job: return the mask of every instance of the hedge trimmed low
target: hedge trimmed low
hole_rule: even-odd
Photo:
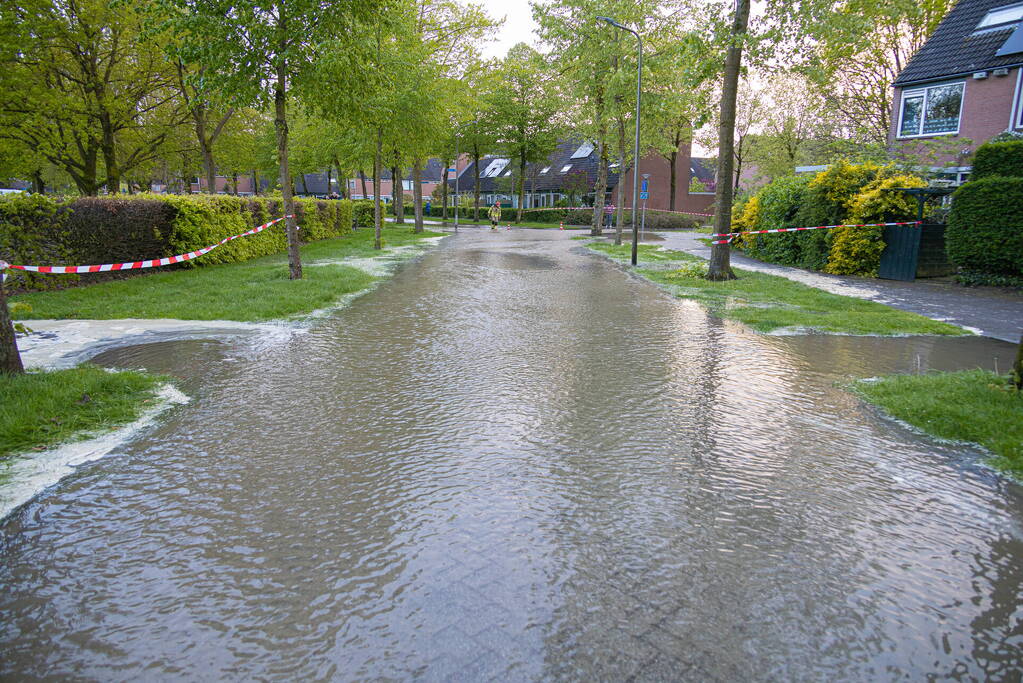
[[[1000,142],[989,142],[982,145],[976,150],[971,173],[971,181],[995,176],[1010,177],[1023,177],[1023,140],[1013,140]]]
[[[951,261],[966,270],[1001,276],[1018,277],[1023,276],[1023,177],[1003,177],[993,176],[969,181],[956,190],[945,233],[947,253]]]
[[[86,197],[67,201],[36,195],[7,195],[0,197],[0,256],[9,262],[57,265],[85,265],[159,258],[194,251],[283,215],[281,199],[257,197],[247,198],[223,195],[165,195],[147,194],[113,198]],[[352,202],[344,200],[295,199],[301,241],[307,242],[342,236],[352,229]],[[232,241],[195,260],[170,267],[195,267],[248,260],[286,250],[285,230],[276,226],[259,234]],[[100,273],[84,275],[39,275],[11,270],[9,285],[13,290],[47,289],[126,276],[122,273]]]

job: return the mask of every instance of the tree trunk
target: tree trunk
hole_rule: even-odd
[[[614,245],[622,245],[622,230],[624,210],[624,187],[626,183],[626,146],[624,118],[618,117],[617,121],[618,133],[619,177],[617,188],[618,201],[615,231],[615,236]]]
[[[22,374],[24,370],[17,344],[14,328],[10,316],[2,281],[4,271],[0,269],[0,374]]]
[[[518,208],[516,216],[516,223],[521,223],[523,214],[525,201],[525,177],[527,164],[525,150],[522,150],[520,156],[518,186]]]
[[[232,193],[234,196],[238,196],[239,175],[236,170],[232,174]]]
[[[259,179],[258,173],[255,169],[252,172],[253,187],[252,191],[254,196],[258,195],[260,194]]]
[[[304,196],[309,194],[306,182],[306,173],[300,173],[301,185]]]
[[[742,40],[748,25],[751,0],[737,0],[735,17],[733,25],[733,45],[729,47],[726,56],[721,98],[717,179],[715,197],[715,233],[728,233],[731,229],[731,214],[733,195],[732,174],[734,134],[737,92],[741,66]],[[730,264],[730,244],[713,244],[707,276],[709,280],[725,280],[736,279]]]
[[[448,160],[444,160],[445,165],[442,175],[442,221],[446,223],[448,215],[448,190],[449,172],[450,164]]]
[[[290,217],[285,220],[288,248],[290,275],[291,280],[302,279],[302,267],[299,247],[300,247],[296,221],[294,217],[295,211],[288,157],[289,132],[286,116],[286,83],[287,73],[285,63],[282,58],[277,68],[275,94],[275,123],[281,186],[285,215]],[[285,47],[281,45],[282,53]]]
[[[420,159],[416,157],[412,170],[413,194],[415,221],[414,232],[419,233],[423,232],[423,201],[421,179],[422,164]]]
[[[1023,391],[1023,335],[1021,335],[1020,343],[1018,348],[1017,353],[1013,367],[1013,379],[1015,387],[1019,391]]]
[[[670,166],[669,183],[670,187],[669,190],[670,194],[669,205],[669,211],[676,211],[676,198],[677,176],[677,164],[678,154],[677,148],[671,152],[669,162]]]
[[[329,198],[333,191],[331,186],[332,180],[333,167],[328,164],[327,176],[327,191],[326,193]]]
[[[593,204],[593,213],[591,227],[591,236],[600,236],[602,232],[606,191],[608,176],[608,162],[606,148],[603,137],[598,140],[598,171]],[[600,132],[602,136],[606,134],[606,129],[602,124]]]
[[[364,201],[369,198],[366,180],[366,175],[362,169],[360,169],[359,172],[361,183],[362,195]]]
[[[196,117],[196,130],[199,143],[202,160],[203,170],[207,184],[207,192],[211,194],[216,194],[216,173],[211,146],[205,131],[205,112],[201,111]]]
[[[380,191],[381,193],[381,184],[380,177],[382,166],[382,129],[378,128],[377,133],[376,148],[374,158],[374,176],[373,180],[374,196],[374,210],[375,234],[374,249],[382,249],[381,236],[382,218]]]
[[[474,222],[479,224],[480,196],[479,171],[479,165],[481,157],[478,144],[474,142],[473,147],[473,156],[475,177],[473,178],[474,188]]]
[[[395,165],[392,169],[392,201],[394,205],[395,222],[399,224],[404,224],[403,182],[401,174],[401,168]]]
[[[115,137],[108,115],[102,115],[101,120],[101,149],[104,161],[106,177],[106,186],[109,194],[118,194],[120,190],[121,173],[117,163]]]
[[[33,192],[37,194],[45,194],[45,183],[41,173],[38,169],[32,172],[33,186]]]

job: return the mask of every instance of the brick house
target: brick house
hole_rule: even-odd
[[[553,206],[575,194],[576,201],[588,206],[595,202],[593,188],[596,182],[600,160],[592,143],[578,140],[562,140],[544,162],[527,164],[525,175],[526,208]],[[479,183],[481,205],[489,205],[498,199],[506,206],[517,207],[518,201],[514,185],[517,166],[507,157],[490,155],[481,159],[478,169],[471,161],[458,175],[458,193],[464,197],[473,197],[475,184]],[[709,213],[714,200],[714,171],[710,160],[691,157],[690,145],[682,144],[676,162],[675,211]],[[666,210],[670,207],[670,164],[663,156],[651,152],[640,160],[640,175],[649,174],[647,209]],[[633,171],[631,167],[621,176],[616,162],[609,164],[606,201],[619,202],[617,190],[619,182],[623,182],[622,200],[628,208],[632,203]],[[707,191],[690,192],[690,182],[697,178]],[[453,178],[449,181],[450,191],[454,194],[455,182]],[[580,186],[589,189],[578,192]]]
[[[971,168],[964,162],[980,144],[1006,130],[1023,132],[1023,106],[1020,81],[1023,63],[1023,3],[1008,3],[1004,0],[960,0],[925,43],[910,60],[894,82],[894,96],[889,143],[894,152],[923,159],[928,141],[945,143],[936,158],[946,176],[957,184],[967,178]]]

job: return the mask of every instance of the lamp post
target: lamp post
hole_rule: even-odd
[[[459,157],[458,148],[460,126],[456,126],[455,131],[455,158],[454,162],[455,170],[455,205],[454,209],[455,213],[454,232],[458,233],[459,221],[459,182],[458,161]]]
[[[605,22],[617,28],[631,33],[638,39],[637,95],[635,122],[634,167],[634,184],[632,202],[632,221],[633,235],[631,259],[632,266],[636,266],[638,261],[638,250],[639,226],[636,220],[637,210],[639,167],[640,117],[641,103],[642,65],[642,40],[640,34],[609,17],[597,16],[597,20]]]

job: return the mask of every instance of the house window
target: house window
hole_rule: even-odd
[[[1017,4],[996,8],[988,11],[977,27],[977,30],[1018,21],[1023,18],[1023,4]]]
[[[550,170],[550,166],[547,166],[542,169],[540,173],[541,175],[545,174]]]
[[[563,174],[568,172],[572,167],[571,163],[564,166],[563,167],[560,172],[561,173]]]
[[[923,136],[954,133],[958,132],[965,83],[954,83],[903,92],[899,130],[899,137]]]

